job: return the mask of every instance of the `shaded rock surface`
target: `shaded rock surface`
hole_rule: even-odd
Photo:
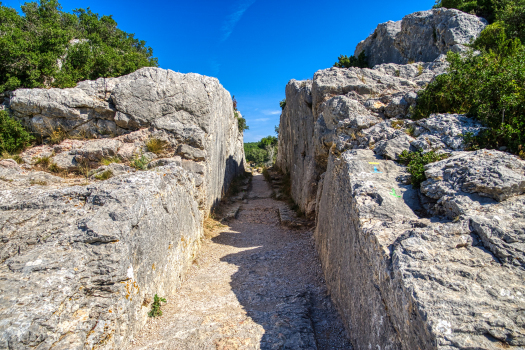
[[[401,21],[395,22],[390,21],[379,25],[369,37],[358,44],[355,51],[356,58],[363,50],[368,58],[369,66],[373,67],[378,64],[389,63],[405,64],[411,62],[433,62],[440,54],[445,54],[449,51],[459,52],[466,51],[466,46],[472,39],[476,38],[488,23],[486,20],[454,9],[439,8],[426,11],[417,12],[405,16]]]
[[[525,262],[525,214],[523,181],[525,177],[525,161],[504,152],[484,150],[466,152],[462,135],[469,133],[476,135],[484,126],[462,114],[435,114],[426,119],[413,121],[409,112],[416,102],[417,91],[446,70],[447,65],[440,54],[459,49],[486,26],[483,20],[454,10],[439,9],[409,15],[400,23],[391,22],[379,26],[374,35],[358,45],[357,54],[365,48],[374,69],[332,68],[316,72],[312,81],[290,81],[286,87],[286,105],[281,116],[277,165],[290,179],[292,197],[302,211],[316,220],[315,240],[331,296],[344,320],[355,349],[522,349],[525,345],[525,326],[523,322]],[[417,189],[412,188],[407,168],[394,161],[403,150],[448,153],[449,158],[425,166],[426,181]],[[409,60],[432,61],[401,65]],[[433,44],[433,29],[439,43]]]
[[[228,221],[228,226],[222,226],[208,236],[191,269],[188,277],[176,294],[168,297],[168,302],[163,308],[163,316],[157,319],[150,319],[142,331],[127,349],[131,350],[154,349],[170,350],[181,349],[210,350],[223,349],[272,349],[347,350],[352,348],[343,325],[328,295],[315,249],[311,229],[291,229],[280,224],[277,211],[284,208],[286,204],[270,198],[272,191],[261,175],[255,175],[246,200],[232,203],[236,208],[240,205],[237,218]]]

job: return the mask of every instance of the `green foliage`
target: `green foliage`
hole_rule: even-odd
[[[44,157],[37,158],[35,161],[35,165],[39,165],[45,169],[47,169],[50,164],[52,164],[51,161],[51,157],[49,156],[42,156]]]
[[[99,180],[106,180],[112,177],[113,175],[112,171],[109,169],[94,175],[95,178]]]
[[[122,160],[118,157],[117,156],[113,157],[104,158],[101,160],[101,164],[107,166],[113,163],[120,163],[121,161]]]
[[[164,298],[159,297],[157,296],[159,295],[155,294],[153,303],[152,304],[150,312],[148,314],[149,317],[155,317],[162,316],[161,303],[166,303],[166,299]]]
[[[244,143],[244,148],[246,160],[249,162],[254,163],[257,165],[260,165],[268,161],[268,153],[266,150],[259,147],[259,142],[253,142],[251,143]]]
[[[517,153],[525,143],[525,90],[523,86],[525,79],[525,47],[519,43],[519,39],[514,39],[507,46],[502,46],[500,52],[490,51],[482,55],[476,55],[472,52],[463,56],[453,53],[447,54],[447,59],[450,64],[447,74],[440,75],[423,90],[418,93],[418,102],[413,114],[416,119],[427,117],[432,113],[466,113],[470,116],[478,119],[488,128],[477,136],[478,147],[491,148],[497,148],[505,146],[513,153]]]
[[[236,112],[237,119],[238,123],[238,129],[240,133],[244,132],[244,131],[249,129],[249,126],[248,126],[246,121],[245,118],[242,117]]]
[[[354,56],[339,55],[338,60],[339,61],[334,64],[334,67],[345,68],[355,67],[362,68],[369,68],[368,63],[368,59],[364,51],[362,51],[358,56],[357,58]]]
[[[167,142],[163,140],[156,138],[151,138],[146,142],[146,146],[148,150],[148,151],[154,153],[158,155],[164,152],[165,148],[166,148]]]
[[[498,3],[503,2],[500,0],[441,0],[437,1],[435,7],[453,8],[468,13],[477,15],[486,19],[491,23],[495,20],[495,14]]]
[[[143,155],[139,156],[135,156],[132,160],[131,159],[130,166],[133,167],[138,170],[145,170],[147,166],[148,162],[149,163],[147,158]]]
[[[35,138],[22,126],[20,122],[14,119],[5,111],[0,111],[0,153],[6,152],[10,153],[14,153],[20,151],[31,143]]]
[[[505,28],[509,38],[520,38],[522,42],[525,42],[525,0],[437,0],[435,7],[453,8],[485,18],[491,24],[497,21],[505,23]]]
[[[71,13],[63,12],[58,0],[40,0],[40,2],[30,2],[22,5],[23,16],[12,8],[0,5],[0,92],[19,88],[64,87],[74,87],[77,82],[88,79],[96,79],[100,77],[115,77],[128,74],[142,67],[158,65],[151,48],[146,46],[145,42],[134,38],[134,34],[127,33],[117,28],[117,24],[111,16],[100,16],[89,9],[76,9]]]
[[[278,142],[278,141],[277,137],[273,136],[269,136],[262,138],[259,142],[259,147],[264,148],[266,148],[270,146],[276,146]]]
[[[268,136],[263,138],[258,142],[246,143],[244,144],[245,156],[247,161],[253,163],[257,166],[261,166],[268,163],[275,161],[276,155],[276,150],[278,142],[277,137],[273,136]],[[273,156],[273,159],[270,159],[270,156]]]
[[[409,152],[405,150],[398,156],[398,160],[400,163],[408,166],[408,171],[411,175],[412,186],[415,188],[419,188],[422,182],[426,180],[426,177],[424,171],[424,166],[428,164],[448,158],[449,154],[438,154],[432,151],[426,153],[422,153],[422,151],[413,152]]]
[[[284,100],[281,100],[279,104],[282,110],[284,110],[284,109],[286,105],[286,99],[282,99]]]

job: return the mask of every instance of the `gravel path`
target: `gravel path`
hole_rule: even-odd
[[[200,349],[228,350],[236,349],[351,349],[343,326],[327,294],[319,262],[314,248],[311,229],[292,230],[280,225],[276,209],[286,204],[270,198],[271,190],[261,175],[253,176],[252,189],[237,218],[231,222],[229,227],[222,228],[205,241],[198,258],[189,273],[186,281],[175,296],[168,298],[168,303],[163,308],[164,316],[149,320],[140,337],[136,338],[129,349]]]

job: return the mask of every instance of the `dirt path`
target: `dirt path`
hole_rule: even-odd
[[[261,175],[253,177],[251,190],[236,220],[204,243],[200,255],[189,274],[187,280],[176,295],[169,298],[162,317],[149,320],[140,337],[136,338],[130,349],[200,349],[351,349],[341,322],[327,295],[318,259],[313,245],[312,232],[306,229],[292,230],[280,225],[276,209],[285,204],[270,198],[271,190]]]

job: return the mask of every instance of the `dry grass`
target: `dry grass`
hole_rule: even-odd
[[[34,179],[30,181],[30,185],[37,185],[46,186],[47,184],[47,182],[46,181],[42,181],[34,180]]]
[[[59,144],[63,141],[68,138],[68,133],[60,126],[53,130],[49,136],[49,143],[53,145],[54,144]]]
[[[424,68],[423,67],[422,65],[418,65],[418,76],[422,75],[423,73]]]
[[[228,226],[222,224],[222,223],[212,217],[208,217],[204,222],[203,224],[204,234],[205,238],[209,239],[215,237],[217,232],[221,229],[225,228]]]
[[[0,159],[12,159],[18,163],[18,164],[22,164],[23,162],[22,158],[17,154],[11,154],[6,151],[3,151],[0,157]]]
[[[392,128],[396,129],[398,130],[402,128],[404,124],[404,121],[402,120],[394,120],[396,121],[392,121],[391,124]]]
[[[149,152],[155,153],[157,155],[162,154],[167,146],[167,142],[158,138],[151,138],[146,142],[146,146]]]
[[[113,163],[121,163],[121,159],[118,157],[117,156],[113,157],[103,158],[100,163],[105,166],[107,166]]]

